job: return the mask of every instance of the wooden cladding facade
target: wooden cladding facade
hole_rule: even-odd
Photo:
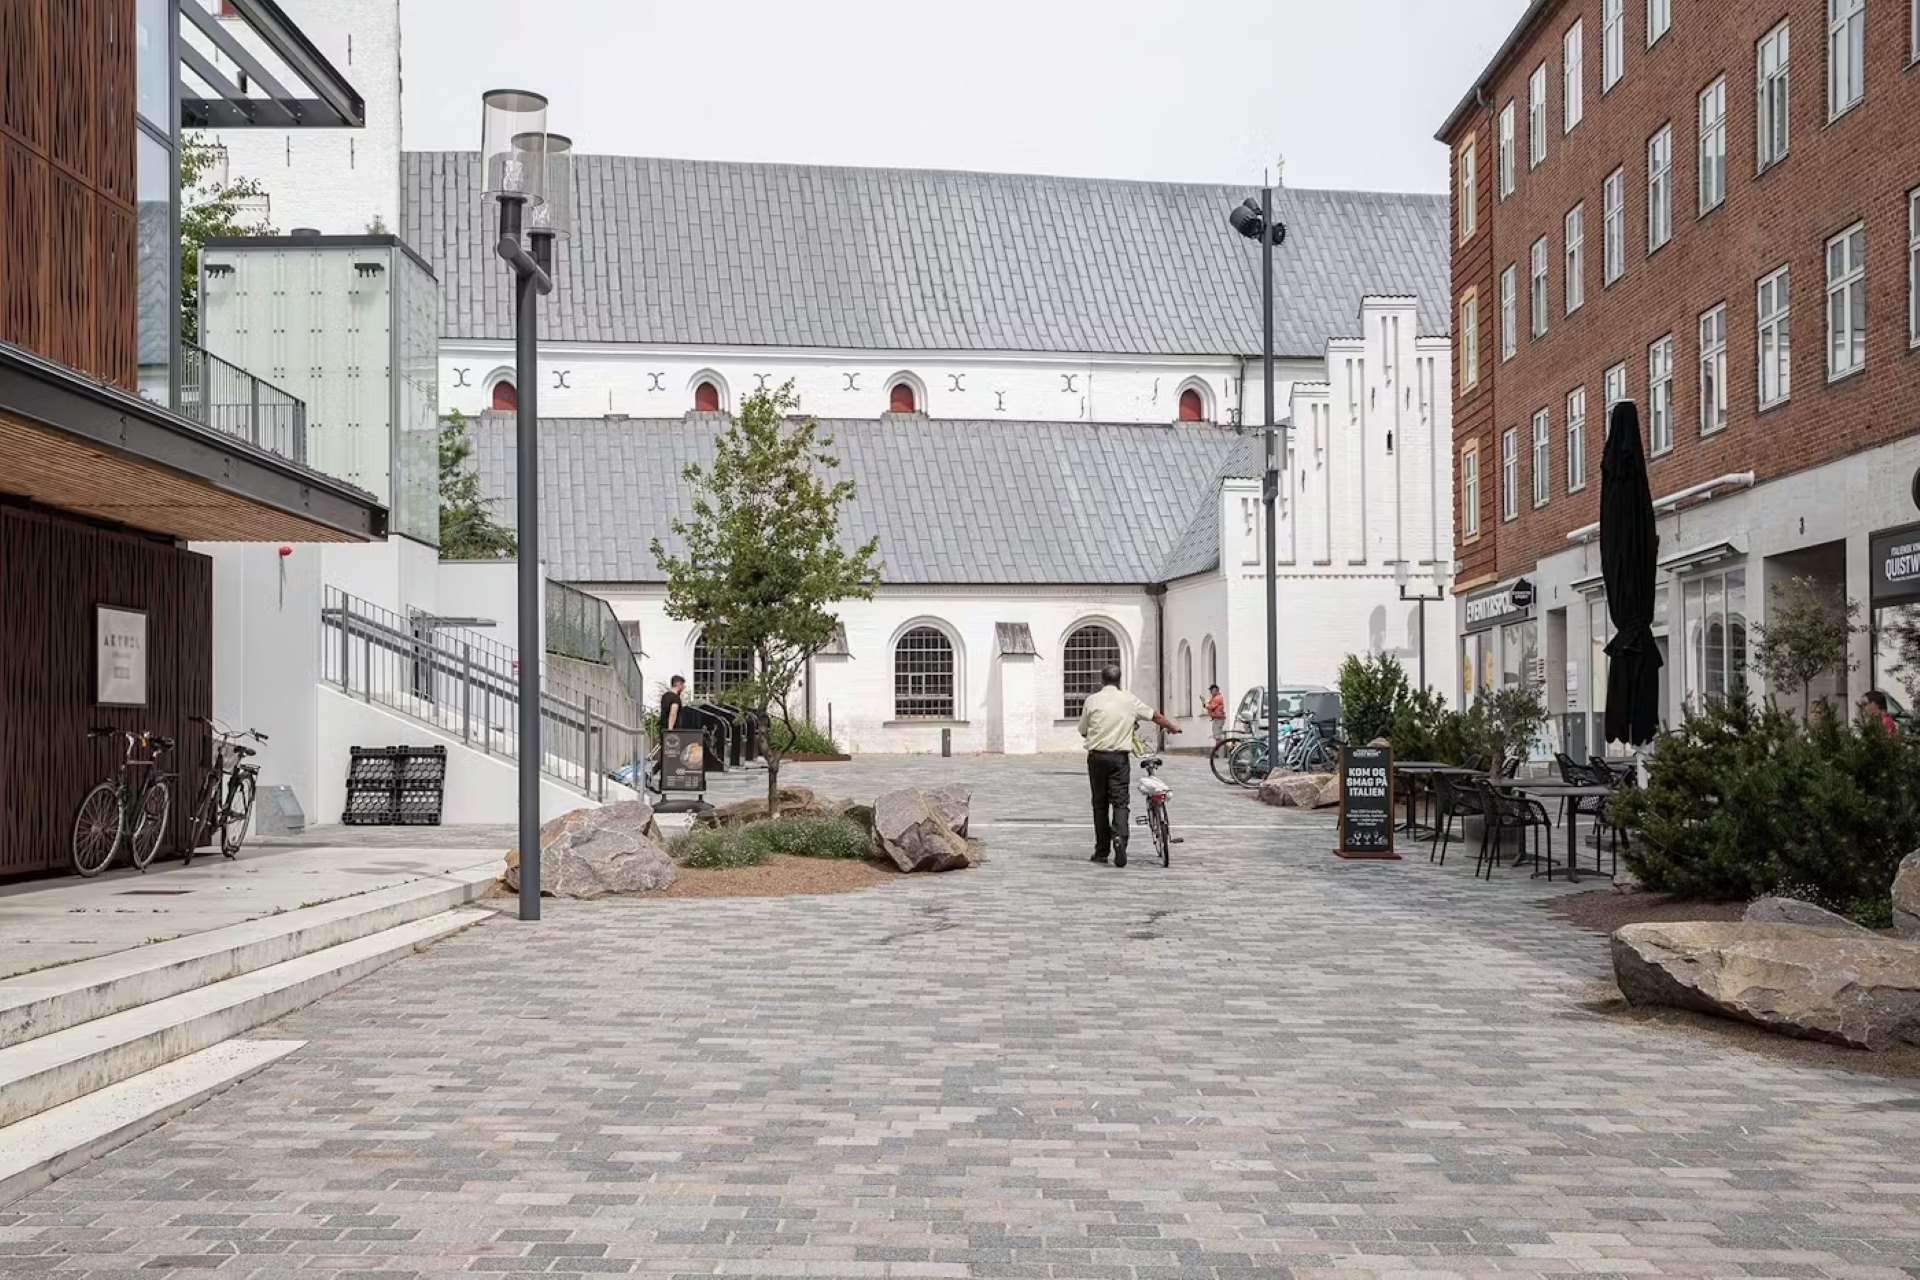
[[[0,240],[0,338],[132,391],[137,385],[135,34],[135,0],[0,0],[0,208],[7,210],[8,234]]]
[[[189,718],[212,713],[212,571],[210,559],[172,544],[102,529],[41,510],[0,505],[0,877],[67,868],[71,825],[77,805],[89,787],[107,776],[121,758],[122,742],[87,738],[91,724],[155,732],[175,738],[176,748],[161,758],[163,771],[176,774],[172,831],[159,856],[183,849],[192,789],[208,765],[207,735]],[[146,611],[148,705],[144,708],[108,708],[97,705],[96,608],[99,604]]]

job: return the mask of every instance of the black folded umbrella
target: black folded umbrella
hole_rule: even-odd
[[[1605,649],[1610,659],[1604,725],[1606,740],[1640,747],[1653,739],[1659,719],[1659,673],[1663,662],[1651,630],[1657,569],[1658,538],[1636,405],[1625,400],[1613,408],[1602,459],[1600,543],[1602,573],[1615,636]]]

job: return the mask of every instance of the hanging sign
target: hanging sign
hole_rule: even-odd
[[[1871,609],[1920,602],[1920,523],[1870,533],[1869,538],[1869,601]]]
[[[1335,851],[1342,858],[1396,860],[1400,857],[1394,850],[1392,762],[1391,747],[1350,745],[1342,748],[1338,821],[1339,848]]]

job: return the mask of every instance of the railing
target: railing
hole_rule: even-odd
[[[248,441],[256,446],[305,466],[306,462],[307,407],[302,400],[191,343],[182,342],[181,413],[219,432]]]
[[[328,586],[321,615],[322,679],[350,696],[380,704],[427,723],[489,754],[518,760],[518,660],[515,651],[474,631],[442,625],[425,616],[404,617]],[[605,800],[609,778],[626,765],[643,768],[648,746],[637,714],[626,724],[606,703],[543,670],[541,705],[542,772],[588,795]]]
[[[546,631],[545,644],[548,652],[610,667],[619,686],[636,708],[645,708],[646,697],[639,658],[633,649],[627,633],[604,600],[561,583],[547,581],[545,599]]]

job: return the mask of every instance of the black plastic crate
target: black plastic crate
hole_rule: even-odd
[[[348,800],[341,822],[350,825],[440,825],[447,763],[446,747],[399,747],[352,747],[347,787]]]

